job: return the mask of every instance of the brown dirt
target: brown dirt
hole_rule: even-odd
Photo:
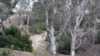
[[[78,54],[78,56],[100,56],[100,44],[96,44],[98,45],[94,44],[92,45],[88,47],[87,46],[85,53],[84,51],[80,51]]]
[[[25,52],[19,51],[14,50],[13,52],[12,50],[12,55],[15,56],[33,56],[33,54],[29,52]]]
[[[43,32],[42,34],[37,34],[30,36],[30,38],[32,41],[32,45],[35,50],[40,52],[45,51],[47,46],[47,42],[45,40],[47,36],[47,32]]]

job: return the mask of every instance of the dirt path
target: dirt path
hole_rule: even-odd
[[[30,37],[32,41],[32,45],[34,49],[35,50],[39,52],[46,51],[47,44],[46,40],[45,42],[47,36],[47,32],[44,32],[40,34],[36,34],[31,36]]]
[[[49,53],[46,49],[48,44],[49,43],[45,41],[47,36],[47,32],[44,32],[40,34],[31,35],[30,37],[32,41],[32,45],[34,49],[38,52],[37,55],[34,56],[66,56],[68,55],[56,54],[58,55],[53,55]]]

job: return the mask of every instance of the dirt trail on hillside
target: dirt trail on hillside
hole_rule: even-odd
[[[58,55],[53,55],[49,53],[46,49],[49,43],[45,41],[47,36],[47,32],[44,32],[40,34],[31,35],[30,38],[32,41],[32,45],[35,51],[36,50],[38,53],[34,56],[66,56],[68,55],[56,54]]]
[[[46,50],[47,46],[47,42],[45,41],[47,36],[47,32],[44,32],[40,34],[31,35],[30,38],[32,41],[32,45],[34,49],[35,50],[39,52],[47,51]]]

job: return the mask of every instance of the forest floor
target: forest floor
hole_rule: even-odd
[[[38,50],[38,52],[40,52],[45,51],[48,43],[45,41],[47,36],[47,32],[44,32],[40,34],[35,34],[30,36],[30,38],[32,41],[32,47],[35,49],[33,50]]]
[[[86,48],[86,51],[78,51],[77,55],[78,54],[80,56],[100,56],[100,44],[92,44],[94,45],[90,45],[90,46]]]

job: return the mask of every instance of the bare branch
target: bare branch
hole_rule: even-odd
[[[82,37],[88,33],[89,32],[98,27],[99,26],[93,26],[95,27],[91,28],[81,35],[81,37]]]
[[[58,41],[60,39],[62,34],[63,34],[65,30],[67,25],[68,25],[68,23],[70,20],[71,16],[69,16],[68,20],[65,21],[64,26],[60,28],[60,31],[58,35],[57,34]]]
[[[83,43],[81,38],[80,40],[80,43],[74,48],[77,49],[83,44],[86,42],[86,38]]]

